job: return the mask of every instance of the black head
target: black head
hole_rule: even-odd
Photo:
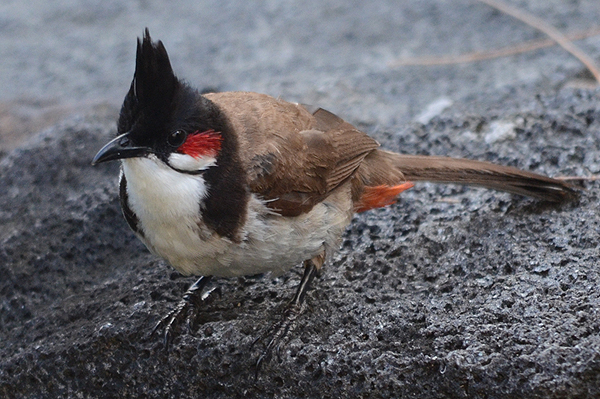
[[[93,164],[112,160],[146,156],[153,154],[162,161],[168,164],[170,155],[179,150],[190,135],[215,131],[215,126],[210,126],[211,116],[211,104],[195,90],[181,81],[174,75],[166,49],[161,41],[152,42],[148,29],[146,29],[142,40],[137,41],[136,65],[134,77],[121,109],[118,124],[118,136],[99,151],[93,160]],[[215,137],[209,135],[209,145],[219,144]],[[202,141],[197,136],[195,141]]]
[[[137,42],[136,69],[132,83],[123,103],[118,123],[118,136],[102,148],[94,158],[93,164],[122,158],[124,163],[141,161],[145,167],[165,164],[175,171],[194,175],[202,173],[208,190],[202,206],[203,221],[220,235],[239,241],[239,229],[244,220],[249,195],[246,184],[246,176],[239,157],[238,143],[232,127],[224,113],[212,102],[184,83],[178,80],[174,74],[166,51],[162,42],[153,43],[146,28],[143,40]]]

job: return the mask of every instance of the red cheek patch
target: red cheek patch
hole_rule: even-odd
[[[202,132],[197,131],[188,135],[186,140],[177,150],[177,152],[197,158],[204,156],[216,157],[220,150],[221,149],[222,137],[219,132],[215,132],[214,130],[210,130]]]

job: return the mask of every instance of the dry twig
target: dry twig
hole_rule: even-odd
[[[520,20],[530,26],[543,32],[560,45],[564,49],[570,53],[582,62],[592,74],[598,83],[600,83],[600,72],[595,65],[595,61],[580,49],[563,34],[560,31],[534,15],[509,5],[500,0],[477,0],[499,10],[504,13]]]
[[[550,46],[556,43],[574,56],[584,64],[594,77],[597,82],[600,83],[600,72],[596,66],[594,60],[577,47],[572,41],[583,38],[596,35],[600,33],[600,27],[586,32],[567,36],[541,19],[529,13],[511,6],[500,0],[477,0],[517,19],[534,28],[539,30],[549,36],[552,40],[543,40],[526,42],[519,45],[491,51],[487,52],[477,52],[456,56],[446,56],[438,57],[434,56],[403,59],[389,63],[389,67],[394,67],[412,65],[439,65],[463,63],[495,58],[531,51],[541,48]]]
[[[555,179],[565,181],[596,181],[600,180],[600,175],[591,175],[587,176],[558,176],[554,177]]]
[[[488,51],[474,52],[453,56],[426,56],[400,59],[387,64],[391,67],[410,66],[420,66],[447,65],[474,62],[503,57],[523,53],[557,45],[555,41],[551,39],[538,39],[521,43],[516,45]],[[600,26],[592,29],[567,35],[568,40],[579,40],[597,35],[600,35]]]

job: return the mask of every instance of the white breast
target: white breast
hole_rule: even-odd
[[[207,187],[201,175],[193,175],[176,172],[157,158],[128,158],[122,161],[122,171],[127,180],[128,204],[137,217],[143,234],[140,238],[152,252],[164,258],[181,273],[188,275],[238,276],[269,272],[279,274],[326,249],[329,253],[338,248],[340,238],[352,215],[349,193],[344,189],[332,194],[324,203],[316,205],[310,212],[296,217],[285,217],[274,213],[256,196],[251,196],[246,222],[242,230],[242,239],[240,243],[235,243],[212,232],[202,223],[200,210],[202,201],[207,196]]]

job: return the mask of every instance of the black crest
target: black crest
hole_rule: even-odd
[[[153,43],[148,30],[146,27],[142,41],[138,38],[137,44],[136,65],[133,81],[122,106],[118,126],[118,133],[124,133],[131,130],[136,121],[140,123],[139,117],[143,112],[146,124],[153,125],[164,120],[172,111],[176,95],[182,85],[174,75],[166,49],[161,41]]]
[[[133,84],[134,95],[142,108],[154,112],[169,112],[179,83],[173,72],[167,52],[162,42],[153,43],[148,30],[146,27],[142,42],[139,38],[137,44],[136,65]]]

